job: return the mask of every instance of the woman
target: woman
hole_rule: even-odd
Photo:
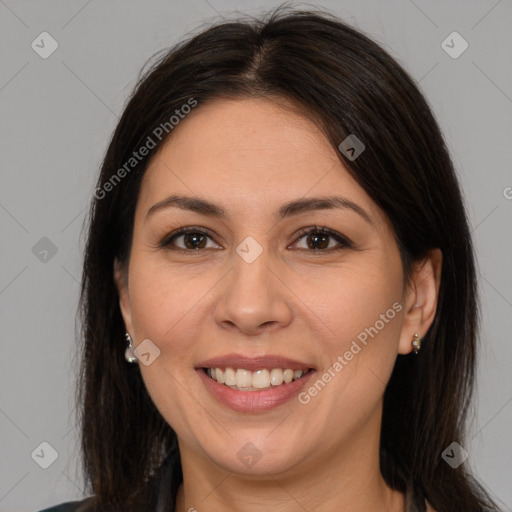
[[[471,475],[464,460],[465,415],[471,399],[476,356],[476,282],[471,240],[459,186],[437,122],[413,81],[387,53],[361,33],[327,14],[279,9],[260,21],[225,23],[209,28],[168,52],[142,76],[112,137],[93,199],[83,275],[82,302],[84,337],[82,376],[78,391],[85,472],[93,497],[48,510],[194,511],[241,510],[390,511],[468,512],[499,510],[494,502]]]

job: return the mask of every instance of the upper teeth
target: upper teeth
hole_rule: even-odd
[[[284,383],[289,383],[302,377],[308,370],[303,370],[281,369],[277,368],[269,370],[265,369],[254,371],[243,369],[226,368],[225,370],[220,368],[207,368],[207,374],[213,379],[220,383],[234,388],[246,390],[251,390],[268,388],[271,386],[278,386]]]

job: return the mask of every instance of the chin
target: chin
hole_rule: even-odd
[[[249,441],[249,436],[245,436],[243,441],[233,441],[228,448],[224,447],[217,453],[211,453],[211,444],[206,455],[224,470],[249,477],[253,476],[258,478],[287,473],[300,463],[301,459],[299,455],[304,449],[303,442],[298,443],[294,447],[293,443],[285,447],[281,442],[271,442],[263,436],[254,439],[254,441]]]

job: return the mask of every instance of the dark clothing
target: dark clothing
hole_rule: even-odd
[[[165,459],[159,469],[154,479],[152,479],[149,485],[153,488],[155,498],[155,502],[145,512],[174,512],[176,499],[178,489],[182,481],[182,474],[179,453],[179,449],[173,449]],[[42,512],[90,512],[92,499],[91,497],[78,501],[67,502],[39,511]]]
[[[177,491],[182,481],[182,475],[180,459],[178,450],[173,450],[166,458],[159,469],[153,483],[156,499],[155,503],[146,512],[175,512]],[[426,512],[426,502],[420,491],[416,492],[410,487],[406,490],[405,497],[406,504],[404,512]],[[83,500],[63,503],[59,505],[45,509],[39,512],[89,512],[89,506],[92,498],[87,498]]]

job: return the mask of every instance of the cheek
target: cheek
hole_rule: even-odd
[[[294,285],[294,291],[304,304],[301,313],[307,315],[309,325],[316,325],[333,348],[340,349],[359,335],[377,324],[377,329],[381,335],[388,334],[394,335],[399,331],[398,311],[402,295],[401,275],[401,266],[384,258],[383,261],[371,262],[365,265],[351,265],[325,273],[309,274]]]
[[[171,339],[173,343],[187,343],[186,339],[182,340],[182,334],[192,336],[190,321],[194,314],[194,308],[204,293],[204,288],[197,286],[196,280],[190,280],[181,272],[169,268],[160,262],[155,262],[151,257],[135,256],[132,261],[129,279],[131,309],[134,328],[137,339],[149,338],[160,346],[167,344]]]
[[[181,432],[188,432],[191,427],[183,411],[193,409],[196,417],[200,415],[200,410],[194,411],[196,403],[185,390],[191,369],[191,363],[194,353],[194,341],[200,338],[201,321],[198,317],[205,299],[201,300],[205,289],[198,285],[201,278],[192,279],[181,272],[170,269],[141,251],[139,255],[133,253],[129,279],[132,317],[136,339],[140,342],[147,338],[157,345],[160,350],[160,354],[153,364],[147,366],[140,364],[140,371],[146,388],[154,404],[169,424]]]
[[[333,383],[326,386],[326,392],[321,400],[331,401],[335,411],[337,403],[345,411],[346,407],[370,409],[379,399],[394,367],[402,323],[402,270],[400,258],[391,252],[374,259],[368,259],[365,265],[349,265],[333,273],[329,280],[320,277],[304,279],[297,294],[302,297],[307,297],[302,313],[306,316],[309,326],[315,326],[317,354],[321,354],[322,370],[318,375]]]
[[[312,301],[308,304],[312,311],[303,310],[310,326],[314,324],[319,331],[315,343],[315,351],[321,355],[322,367],[315,380],[302,396],[302,403],[307,403],[314,409],[318,424],[339,433],[340,425],[348,432],[359,429],[379,403],[394,366],[402,321],[401,288],[401,272],[371,272],[368,267],[366,272],[349,272],[332,280],[330,287],[316,287],[317,293],[308,295]],[[347,411],[351,411],[351,417],[347,418]],[[308,285],[310,292],[316,288]]]

